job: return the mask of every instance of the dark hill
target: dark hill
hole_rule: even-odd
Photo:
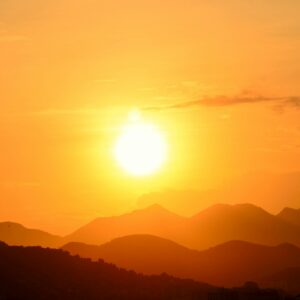
[[[282,299],[275,290],[261,290],[254,284],[231,290],[217,288],[191,280],[178,279],[164,274],[157,276],[147,276],[124,270],[100,260],[96,262],[70,255],[62,250],[33,247],[8,246],[0,242],[0,299],[13,300],[21,300],[25,299],[44,300],[52,299],[63,300],[99,300],[187,300],[226,299],[241,299],[254,300],[258,299],[275,300]]]

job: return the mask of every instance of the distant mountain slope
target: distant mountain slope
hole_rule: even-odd
[[[9,222],[2,222],[0,225],[0,240],[10,245],[34,246],[52,247],[53,248],[61,246],[63,242],[63,240],[61,237],[50,234],[49,233],[34,229],[29,229],[20,224]]]
[[[168,239],[190,248],[195,249],[202,250],[212,246],[232,240],[242,240],[254,243],[262,244],[275,245],[282,243],[291,243],[300,246],[300,228],[293,224],[288,223],[277,216],[272,215],[260,208],[253,205],[247,204],[231,205],[219,204],[211,207],[190,218],[184,218],[170,212],[160,206],[156,205],[121,216],[105,218],[99,218],[84,226],[65,238],[66,243],[71,241],[99,245],[119,237],[137,234],[146,234],[153,235]]]
[[[45,249],[38,247],[12,247],[0,242],[0,299],[33,299],[38,300],[42,299],[75,300],[83,299],[94,300],[98,299],[107,300],[113,299],[128,300],[141,299],[145,300],[198,299],[207,299],[209,293],[213,292],[217,292],[217,289],[211,286],[190,280],[181,280],[165,275],[148,277],[120,269],[110,264],[105,263],[102,261],[96,262],[72,256],[61,250],[49,249]]]
[[[278,217],[286,221],[287,222],[291,223],[300,227],[300,209],[296,209],[290,208],[286,207],[288,208],[284,208],[278,215]]]
[[[94,246],[78,243],[69,243],[62,248],[72,254],[77,254],[83,257],[88,257],[95,260],[101,258],[108,262],[110,262],[127,269],[132,269],[145,274],[158,274],[165,272],[183,278],[192,278],[199,279],[190,274],[194,274],[195,266],[194,264],[197,259],[199,254],[197,251],[186,248],[168,240],[149,235],[134,235],[125,237],[119,238],[101,246]]]
[[[264,207],[269,211],[276,212],[280,210],[285,206],[300,208],[300,172],[295,172],[279,174],[275,174],[270,172],[253,172],[227,182],[217,188],[206,190],[202,188],[199,182],[199,190],[167,190],[159,192],[154,192],[143,195],[137,200],[137,205],[141,208],[146,207],[154,203],[158,203],[179,214],[190,215],[194,214],[212,205],[223,201],[230,204],[237,204],[242,202],[247,203],[251,203],[257,206]]]
[[[66,241],[75,241],[93,244],[100,244],[105,243],[115,238],[135,234],[151,234],[176,240],[177,230],[181,230],[184,226],[186,219],[171,212],[158,205],[154,205],[142,210],[137,210],[122,216],[98,218],[66,237]]]
[[[273,247],[254,244],[238,241],[233,241],[202,251],[191,250],[175,243],[161,238],[147,235],[135,235],[116,239],[108,243],[101,246],[93,246],[77,243],[69,243],[62,248],[68,251],[72,254],[77,254],[83,257],[88,257],[95,260],[101,258],[122,267],[147,274],[158,274],[165,272],[181,278],[191,278],[217,285],[223,285],[228,287],[240,285],[249,280],[257,280],[263,277],[286,268],[300,266],[300,248],[288,244],[284,244]]]
[[[39,230],[29,229],[19,224],[8,222],[0,223],[0,239],[11,245],[22,245],[26,246],[35,245],[39,245],[45,247],[59,247],[69,242],[80,242],[97,245],[106,243],[116,238],[130,235],[143,234],[156,236],[171,240],[188,248],[202,250],[233,240],[240,240],[258,244],[275,245],[282,243],[290,243],[300,246],[300,227],[294,224],[297,220],[297,215],[290,221],[283,217],[283,213],[279,216],[275,216],[267,212],[260,208],[250,204],[239,204],[235,205],[217,204],[205,210],[190,218],[181,217],[158,205],[153,205],[145,209],[134,211],[124,215],[112,217],[98,218],[77,230],[73,233],[63,238]]]
[[[185,245],[198,249],[202,249],[232,240],[241,240],[259,244],[274,245],[282,243],[291,243],[300,246],[300,228],[281,219],[271,214],[260,208],[250,204],[239,204],[235,205],[219,204],[210,207],[191,218],[186,229],[186,236]]]

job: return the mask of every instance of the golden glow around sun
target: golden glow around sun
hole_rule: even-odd
[[[124,126],[115,146],[115,157],[121,167],[130,174],[137,176],[142,176],[152,174],[160,168],[166,159],[167,149],[167,144],[162,134],[157,127],[151,124],[144,123],[138,113],[139,112],[133,112],[130,116],[130,122]]]

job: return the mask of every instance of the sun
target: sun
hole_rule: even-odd
[[[135,176],[142,176],[149,175],[159,170],[165,161],[167,154],[167,143],[161,131],[154,125],[143,122],[138,112],[134,112],[130,114],[130,121],[123,127],[115,146],[115,157],[120,166],[128,173]]]

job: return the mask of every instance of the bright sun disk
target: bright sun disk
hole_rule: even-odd
[[[139,176],[148,175],[158,170],[164,162],[166,158],[167,150],[166,142],[158,128],[156,126],[142,122],[138,113],[130,114],[130,123],[124,126],[122,132],[117,141],[115,148],[115,155],[116,159],[122,168],[132,175]]]

